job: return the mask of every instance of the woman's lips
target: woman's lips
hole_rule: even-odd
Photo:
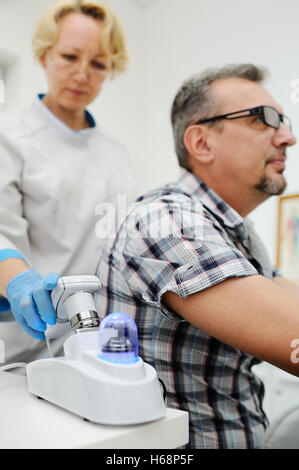
[[[73,96],[78,97],[82,96],[86,94],[87,93],[80,90],[72,89],[67,89],[68,92]]]

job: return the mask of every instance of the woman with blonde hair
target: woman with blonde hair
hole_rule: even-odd
[[[52,336],[57,338],[52,341],[52,349],[58,351],[63,341],[62,331],[54,325],[57,319],[50,300],[50,292],[56,285],[59,276],[72,275],[94,274],[104,241],[96,236],[96,208],[101,202],[114,204],[119,194],[132,196],[134,183],[124,149],[113,139],[104,134],[86,108],[99,95],[104,80],[124,71],[128,60],[123,32],[116,14],[108,7],[97,0],[59,0],[52,4],[38,20],[32,43],[35,56],[43,68],[47,77],[48,89],[46,94],[38,96],[29,109],[15,113],[3,113],[0,119],[0,283],[0,339],[5,342],[5,361],[16,359],[27,361],[44,354],[45,331],[52,331]]]

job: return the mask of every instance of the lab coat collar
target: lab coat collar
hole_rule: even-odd
[[[92,127],[76,131],[72,129],[61,120],[51,111],[48,108],[43,102],[42,100],[45,94],[39,94],[36,98],[34,102],[34,106],[37,111],[42,114],[56,126],[61,132],[70,136],[87,137],[92,136],[97,129],[96,123],[92,115],[86,110],[86,116]]]

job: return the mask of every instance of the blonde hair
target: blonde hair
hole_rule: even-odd
[[[98,0],[58,0],[53,3],[41,16],[37,22],[32,41],[32,47],[34,55],[39,61],[44,55],[47,49],[54,45],[58,37],[59,31],[59,22],[63,17],[72,12],[78,12],[96,19],[102,21],[104,25],[101,46],[103,53],[109,57],[112,63],[112,68],[113,72],[120,73],[126,69],[128,61],[125,39],[120,22],[114,11]]]

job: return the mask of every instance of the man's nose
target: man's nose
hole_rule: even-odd
[[[295,136],[291,130],[286,127],[282,122],[280,126],[275,132],[273,138],[273,142],[276,147],[283,145],[287,146],[291,146],[295,145],[297,140]]]

